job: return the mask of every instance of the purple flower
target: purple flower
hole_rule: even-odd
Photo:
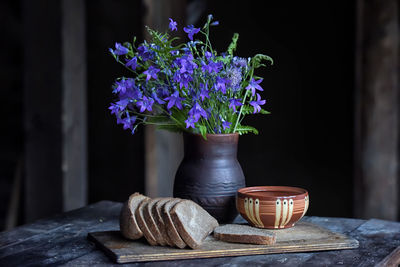
[[[241,103],[241,99],[236,99],[234,98],[230,100],[230,103],[229,108],[231,108],[235,111],[233,112],[236,112],[236,107],[244,105]]]
[[[184,31],[187,33],[190,40],[193,40],[193,35],[198,33],[200,30],[200,28],[194,28],[194,26],[192,25],[188,25],[190,26],[184,27]]]
[[[137,59],[138,58],[134,57],[132,59],[128,61],[125,65],[127,67],[131,67],[133,71],[134,70],[137,68]]]
[[[169,19],[170,21],[169,25],[169,29],[172,31],[175,31],[173,30],[177,31],[177,22],[173,21],[170,17]]]
[[[195,118],[195,122],[196,122],[202,117],[206,119],[208,118],[207,112],[196,102],[195,104],[189,112],[188,111],[189,116],[193,116]]]
[[[215,21],[210,24],[211,26],[215,26],[219,25],[219,21]]]
[[[123,118],[117,118],[117,124],[123,124],[123,128],[124,130],[129,129],[133,130],[133,126],[136,120],[136,116],[132,116],[131,118],[127,112],[127,117]]]
[[[251,90],[252,92],[252,96],[254,96],[256,91],[256,90],[263,91],[263,89],[259,84],[264,80],[262,79],[261,79],[257,81],[253,80],[255,79],[253,77],[249,84],[245,89],[247,90]]]
[[[229,81],[229,80],[222,78],[218,76],[216,79],[215,89],[218,91],[221,91],[224,95],[226,92],[226,83],[230,82]]]
[[[180,73],[179,71],[175,72],[175,73],[173,77],[174,81],[180,84],[180,88],[184,87],[188,87],[189,81],[190,83],[193,79],[192,76],[188,73]]]
[[[208,60],[212,57],[212,53],[208,51],[206,51],[205,54],[206,59],[208,59]]]
[[[176,91],[170,96],[165,98],[164,100],[168,100],[169,101],[167,107],[168,110],[175,106],[179,109],[182,109],[182,106],[181,101],[185,99],[180,97],[179,98],[179,93],[180,92]]]
[[[122,99],[116,102],[116,104],[121,112],[122,111],[127,107],[127,106],[130,102],[131,101],[127,98],[123,99]]]
[[[250,101],[250,106],[251,104],[254,108],[254,110],[253,114],[256,113],[260,112],[261,110],[261,109],[260,105],[264,105],[266,101],[265,100],[261,100],[261,96],[257,93],[257,101]]]
[[[143,61],[146,61],[153,58],[153,51],[149,49],[146,45],[142,44],[144,45],[140,45],[137,50],[138,50],[138,53],[140,57],[141,57]]]
[[[228,127],[229,129],[232,123],[227,121],[222,121],[223,130],[226,130]]]
[[[146,96],[143,96],[143,99],[137,102],[136,104],[139,108],[140,106],[140,112],[142,113],[147,110],[150,111],[152,111],[152,106],[154,102],[155,101],[151,98],[147,98]]]
[[[202,70],[205,72],[209,72],[210,74],[214,72],[217,73],[221,70],[223,66],[222,62],[215,62],[211,61],[207,66],[203,61],[202,64]]]
[[[111,110],[111,114],[119,115],[118,114],[119,110],[119,106],[117,104],[113,103],[111,103],[111,107],[110,105],[109,110]]]
[[[113,50],[110,47],[110,52],[111,52],[116,55],[123,55],[128,53],[129,51],[130,50],[119,43],[115,43],[115,48],[117,49]]]
[[[200,97],[203,102],[205,98],[209,98],[209,91],[207,89],[207,85],[201,84],[200,85],[201,88],[200,93]]]
[[[165,101],[164,101],[158,97],[156,93],[154,91],[152,94],[153,99],[159,104],[161,105],[165,103]]]
[[[193,127],[191,128],[195,128],[194,122],[195,124],[195,122],[192,116],[189,116],[187,120],[185,120],[186,126],[186,128]]]
[[[157,73],[161,70],[152,66],[150,66],[148,70],[144,71],[143,73],[147,75],[146,80],[147,82],[150,78],[157,79]]]

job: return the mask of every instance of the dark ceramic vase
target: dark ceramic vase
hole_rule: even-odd
[[[184,157],[176,173],[174,184],[174,196],[179,198],[190,199],[196,202],[206,210],[221,223],[231,223],[238,213],[236,209],[235,202],[236,193],[239,188],[245,187],[245,178],[241,167],[237,159],[237,151],[239,134],[207,134],[207,141],[201,135],[184,133]]]

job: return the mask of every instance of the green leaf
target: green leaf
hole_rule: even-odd
[[[198,125],[199,130],[204,139],[207,140],[207,135],[206,137],[207,131],[207,130],[206,126],[202,125]]]
[[[254,108],[252,106],[248,105],[244,105],[242,109],[242,114],[245,115],[252,114],[254,112]]]
[[[263,114],[270,114],[272,113],[266,110],[262,109],[261,109],[260,113]]]
[[[272,66],[273,64],[273,59],[270,57],[266,55],[260,54],[256,54],[251,60],[251,62],[254,68],[258,68],[262,66],[267,66],[261,62],[265,61],[269,61]]]
[[[227,50],[228,54],[232,56],[234,51],[236,50],[238,38],[239,38],[239,34],[238,33],[234,33],[233,38],[232,36],[232,40]]]
[[[236,132],[240,134],[240,135],[250,133],[256,134],[257,135],[259,133],[257,129],[251,126],[246,126],[238,125],[236,128]]]

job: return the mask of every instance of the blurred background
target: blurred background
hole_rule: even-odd
[[[211,32],[211,40],[217,51],[225,51],[235,31],[240,34],[236,56],[247,57],[260,53],[272,56],[275,65],[258,70],[257,75],[264,77],[262,97],[267,100],[265,107],[272,115],[246,117],[247,124],[257,127],[261,134],[240,136],[238,157],[249,185],[286,185],[306,188],[310,194],[310,207],[308,215],[340,217],[375,218],[399,220],[398,176],[399,126],[399,5],[397,1],[304,1],[292,3],[273,1],[148,0],[2,0],[0,4],[1,43],[0,48],[1,113],[0,188],[0,230],[9,229],[18,225],[102,200],[125,201],[132,192],[141,192],[153,196],[171,196],[174,174],[182,156],[181,136],[141,127],[133,136],[119,125],[107,109],[113,99],[111,86],[115,78],[127,73],[114,60],[107,50],[117,42],[131,41],[134,35],[142,42],[146,37],[143,26],[147,25],[162,31],[167,29],[169,16],[178,22],[178,29],[190,24],[202,27],[209,13],[221,24]]]

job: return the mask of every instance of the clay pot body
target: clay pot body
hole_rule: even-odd
[[[176,173],[174,184],[174,197],[176,197],[193,200],[206,210],[221,223],[225,223],[232,222],[237,215],[235,200],[237,190],[245,186],[245,178],[241,167],[237,159],[238,134],[208,134],[206,141],[201,135],[184,133],[184,157]]]
[[[258,186],[256,187],[252,187],[242,188],[238,190],[236,203],[239,213],[248,221],[250,225],[260,228],[279,229],[290,228],[305,215],[309,205],[309,196],[307,191],[301,188],[282,186]]]

